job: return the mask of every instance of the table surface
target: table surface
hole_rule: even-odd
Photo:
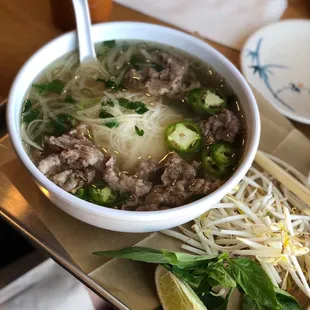
[[[0,39],[0,67],[2,78],[0,84],[0,101],[7,96],[11,84],[14,77],[24,62],[40,47],[48,41],[62,33],[53,25],[49,1],[45,0],[15,0],[6,2],[0,4],[0,28],[2,29]],[[103,289],[77,267],[55,238],[26,203],[16,189],[11,188],[10,195],[13,195],[16,200],[24,204],[22,212],[13,205],[8,208],[0,208],[0,215],[10,222],[30,239],[41,247],[60,264],[93,290],[113,305],[120,309],[129,309]],[[135,21],[140,21],[168,25],[152,18],[116,4],[113,5],[111,20],[116,21],[130,20]],[[292,18],[310,18],[310,1],[306,0],[292,0],[284,14],[283,19]],[[10,161],[15,155],[11,148],[7,136],[0,140],[0,166]],[[234,50],[213,42],[205,40],[211,45],[222,53],[233,63],[239,68],[239,51]],[[310,137],[310,126],[296,123],[292,123],[308,137]],[[1,191],[5,188],[4,184],[9,181],[0,175],[0,197]]]

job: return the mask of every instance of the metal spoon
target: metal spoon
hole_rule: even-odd
[[[89,9],[87,0],[72,0],[74,9],[76,22],[78,39],[79,47],[79,56],[81,64],[87,64],[96,62],[97,60],[91,33],[91,23]]]

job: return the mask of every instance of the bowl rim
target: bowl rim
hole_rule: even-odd
[[[236,186],[249,169],[254,159],[256,151],[258,147],[260,135],[260,121],[259,112],[255,98],[250,87],[243,76],[233,64],[223,55],[207,43],[191,35],[175,29],[159,25],[140,22],[109,22],[97,24],[92,26],[92,31],[98,28],[102,28],[115,27],[120,29],[128,27],[144,28],[158,32],[163,31],[168,35],[176,35],[188,41],[200,46],[219,60],[225,66],[231,71],[235,79],[239,81],[249,104],[253,120],[252,126],[253,130],[252,136],[246,138],[249,139],[247,152],[243,157],[239,166],[228,180],[215,191],[200,199],[191,203],[177,207],[169,209],[157,211],[137,211],[119,210],[97,205],[79,198],[67,192],[56,185],[40,172],[33,162],[31,161],[24,148],[20,135],[17,131],[13,120],[17,110],[14,107],[16,94],[18,93],[18,86],[22,77],[31,67],[32,61],[43,51],[49,49],[58,42],[67,42],[76,37],[76,31],[69,32],[57,37],[44,45],[31,56],[22,67],[15,78],[10,91],[9,96],[7,110],[7,119],[8,129],[13,146],[18,156],[24,165],[38,183],[49,192],[53,193],[64,202],[69,201],[71,205],[83,212],[87,211],[94,215],[126,222],[135,221],[163,221],[172,218],[184,217],[193,208],[199,208],[199,204],[206,203],[217,196],[223,197],[228,191],[228,188],[232,188]]]

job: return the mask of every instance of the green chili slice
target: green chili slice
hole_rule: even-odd
[[[186,121],[182,122],[178,122],[170,125],[166,128],[165,133],[165,138],[168,148],[177,152],[182,153],[191,153],[196,152],[200,150],[202,137],[201,130],[198,124],[190,121]]]
[[[209,114],[216,114],[220,112],[223,108],[227,107],[227,100],[225,96],[215,89],[209,88],[201,89],[203,88],[197,88],[192,90],[188,93],[187,98],[189,103],[196,111],[205,112]]]

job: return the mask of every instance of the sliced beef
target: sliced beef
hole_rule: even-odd
[[[78,139],[82,140],[89,139],[90,137],[90,132],[88,126],[85,124],[80,124],[74,129],[69,132],[69,135]]]
[[[43,152],[37,149],[32,149],[31,152],[31,157],[33,161],[37,166],[38,164],[43,158]]]
[[[145,195],[150,191],[152,187],[152,183],[141,179],[135,176],[130,175],[124,172],[120,172],[116,165],[116,161],[114,157],[112,157],[106,162],[103,174],[103,178],[108,184],[112,189],[121,191],[122,192],[128,192],[133,194],[138,197],[141,197]]]
[[[81,124],[74,129],[70,131],[66,134],[56,137],[55,136],[51,136],[45,137],[45,143],[50,147],[55,150],[68,150],[73,148],[77,145],[94,146],[92,142],[89,138],[90,137],[90,133],[88,128],[86,124]]]
[[[193,180],[189,180],[187,184],[187,188],[188,192],[190,195],[188,198],[193,195],[206,195],[215,190],[220,186],[220,184],[216,182],[212,182],[204,179],[191,179]]]
[[[136,209],[138,206],[140,202],[139,201],[138,197],[137,197],[134,195],[132,195],[126,203],[121,206],[122,211],[123,210],[132,211],[136,210]]]
[[[97,148],[92,146],[80,145],[76,144],[74,149],[65,150],[60,153],[60,159],[63,165],[72,169],[82,169],[90,166],[94,166],[98,170],[102,170],[104,158],[104,154]]]
[[[142,205],[137,208],[136,211],[156,211],[168,209],[167,207],[161,206],[155,204],[151,204],[149,205]]]
[[[172,183],[177,180],[187,180],[195,177],[197,173],[197,171],[194,166],[189,164],[182,158],[177,154],[176,153],[172,153],[166,160],[164,164],[165,169],[161,177],[161,179],[164,185],[167,185]]]
[[[75,137],[70,135],[65,134],[58,137],[53,136],[45,137],[45,142],[48,146],[57,151],[62,150],[68,150],[73,148],[77,145],[80,145],[93,146],[93,144],[90,140],[86,139],[79,139]]]
[[[215,183],[202,179],[192,179],[190,180],[183,180],[177,181],[167,186],[155,186],[150,193],[146,196],[145,201],[145,205],[152,205],[174,207],[179,206],[183,204],[194,195],[206,195],[218,188],[219,184]]]
[[[96,171],[102,171],[106,159],[104,154],[88,139],[89,135],[88,127],[84,124],[78,126],[66,134],[56,137],[52,136],[44,138],[47,144],[55,153],[49,155],[38,162],[38,167],[41,172],[52,180],[56,184],[67,191],[73,191],[77,188],[86,184],[88,184],[94,179]]]
[[[149,180],[151,176],[154,172],[160,168],[160,164],[156,161],[151,159],[146,159],[148,160],[144,160],[140,161],[137,167],[135,172],[135,176],[144,180]]]
[[[202,131],[207,143],[210,144],[220,140],[231,142],[233,142],[240,129],[240,122],[239,120],[232,111],[225,109],[218,114],[210,117],[205,121],[202,121],[200,124]]]
[[[95,169],[91,168],[83,170],[65,170],[59,173],[52,176],[51,179],[54,183],[65,190],[69,192],[79,187],[81,187],[92,182],[95,176]]]
[[[60,159],[58,154],[52,154],[48,156],[40,161],[39,160],[38,167],[38,168],[44,175],[49,176],[54,174],[60,171],[62,167]]]
[[[162,71],[158,71],[153,68],[146,67],[141,70],[132,69],[127,72],[125,76],[125,80],[138,88],[146,89],[149,94],[156,96],[166,95],[169,97],[182,97],[184,93],[195,87],[199,87],[200,83],[191,77],[191,79],[188,79],[189,75],[188,70],[188,61],[184,58],[179,57],[166,52],[161,52],[156,55],[157,60],[161,63],[164,68]]]
[[[161,185],[153,187],[152,191],[146,196],[144,204],[149,205],[154,204],[160,206],[164,206],[173,207],[181,205],[186,199],[188,195],[186,192],[186,188],[185,188],[187,181],[185,180],[181,180],[183,181],[177,181],[172,184],[174,185],[162,186]]]

